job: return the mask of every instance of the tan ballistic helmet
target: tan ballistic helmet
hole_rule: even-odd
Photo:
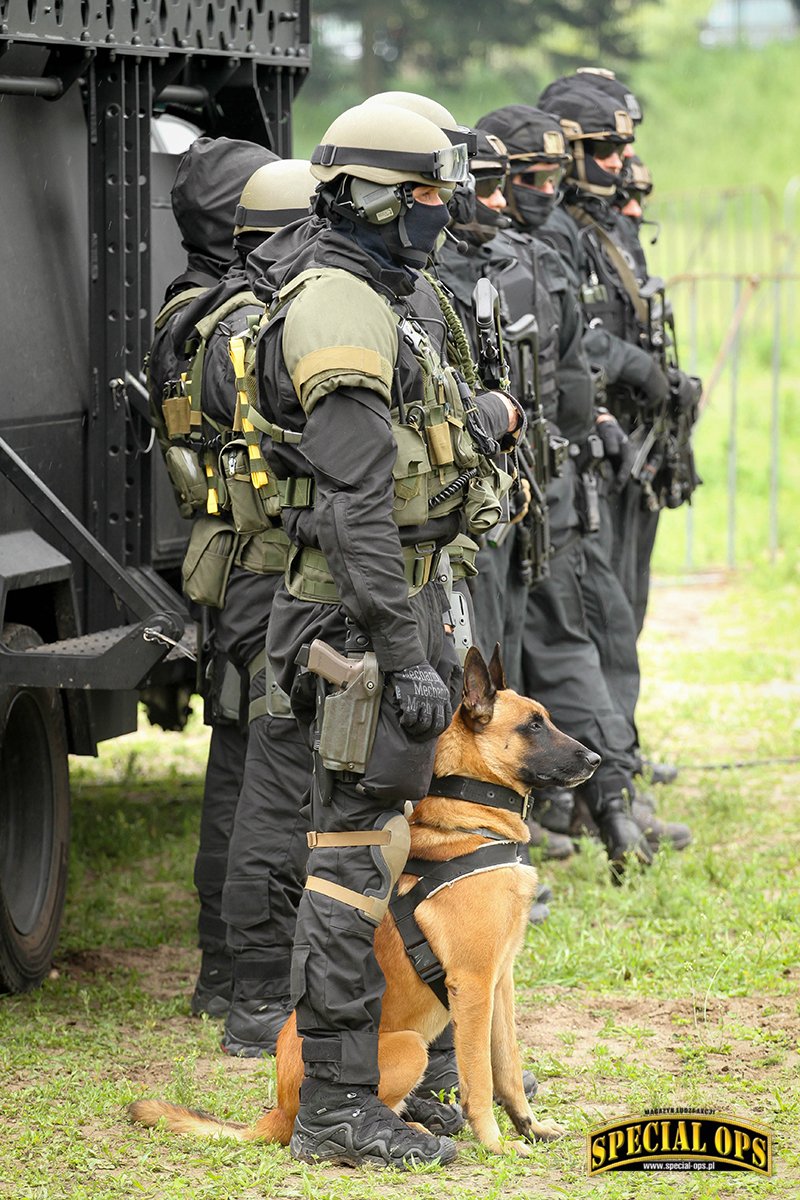
[[[403,91],[388,91],[370,96],[364,104],[379,103],[398,107],[425,117],[439,127],[448,137],[452,144],[465,143],[470,160],[474,155],[477,147],[474,131],[468,127],[457,124],[455,118],[449,110],[438,102],[420,94]]]
[[[347,176],[383,185],[393,185],[408,182],[437,186],[445,186],[464,181],[468,173],[467,149],[464,143],[453,145],[445,132],[437,125],[425,117],[397,106],[370,102],[347,110],[331,124],[311,158],[313,177],[324,182]]]
[[[310,161],[301,159],[290,159],[271,162],[258,169],[249,179],[242,192],[236,213],[235,238],[247,232],[273,233],[309,214],[311,201],[317,182],[311,173]]]

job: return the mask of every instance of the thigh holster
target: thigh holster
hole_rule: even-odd
[[[381,824],[373,830],[323,833],[311,831],[307,834],[308,848],[332,848],[339,849],[369,847],[375,864],[382,876],[382,886],[379,892],[360,893],[311,874],[306,881],[306,889],[329,897],[358,910],[378,926],[387,910],[392,892],[407,860],[410,848],[410,830],[407,819],[402,814],[392,813],[381,819]]]

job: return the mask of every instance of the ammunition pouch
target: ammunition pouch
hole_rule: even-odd
[[[289,552],[285,578],[287,590],[297,599],[322,603],[341,604],[341,598],[324,554],[316,548],[292,546]],[[428,583],[433,574],[438,557],[434,543],[430,542],[402,548],[404,571],[409,590],[409,596],[414,596]]]
[[[454,582],[467,578],[475,577],[478,573],[476,560],[479,549],[478,544],[466,535],[460,534],[446,546],[446,552],[449,559]]]
[[[217,608],[223,608],[229,578],[239,546],[239,536],[234,527],[218,516],[200,516],[195,519],[182,567],[183,591],[189,599],[199,604]]]
[[[327,896],[359,911],[376,926],[380,924],[388,908],[390,898],[407,860],[410,849],[410,828],[404,815],[393,813],[379,818],[379,823],[373,831],[366,831],[319,833],[313,830],[306,835],[310,850],[327,848],[340,849],[369,847],[374,862],[381,874],[383,887],[376,893],[360,893],[315,875],[309,875],[306,882],[306,890]]]
[[[232,520],[237,532],[244,534],[253,533],[266,529],[280,514],[280,499],[277,481],[270,471],[265,484],[257,488],[253,482],[251,464],[246,440],[236,439],[227,443],[219,453],[219,475],[224,481]]]

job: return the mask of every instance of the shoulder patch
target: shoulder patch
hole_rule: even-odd
[[[300,403],[307,415],[321,398],[342,386],[367,387],[376,392],[390,405],[393,372],[398,346],[397,318],[390,308],[368,284],[345,271],[329,268],[308,279],[290,305],[285,319],[282,342],[285,363]]]

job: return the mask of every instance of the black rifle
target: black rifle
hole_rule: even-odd
[[[682,402],[679,383],[675,376],[678,366],[677,344],[672,313],[666,301],[664,281],[654,276],[641,289],[641,296],[647,302],[648,324],[642,335],[645,346],[655,357],[660,368],[670,380],[669,394],[657,413],[644,420],[631,436],[635,456],[631,468],[631,475],[642,487],[644,505],[652,511],[665,507],[676,508],[688,501],[701,480],[696,471],[691,440],[692,427],[696,421],[702,381],[690,376],[694,394],[690,404]]]
[[[517,479],[527,481],[530,494],[526,515],[516,525],[518,536],[519,566],[523,581],[529,589],[549,575],[550,537],[548,507],[544,490],[551,477],[551,457],[549,429],[541,407],[538,373],[538,329],[534,315],[529,313],[506,329],[506,339],[513,346],[517,359],[521,393],[520,397],[528,422],[525,433],[518,439],[513,455]],[[478,371],[485,386],[509,388],[509,366],[505,355],[497,289],[484,277],[476,285],[473,296],[478,345]],[[515,525],[507,521],[497,524],[487,535],[487,544],[493,547],[501,546]]]

